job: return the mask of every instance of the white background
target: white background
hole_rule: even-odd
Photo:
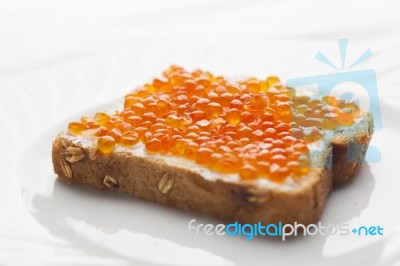
[[[220,56],[228,63],[219,65],[203,63],[199,67],[207,67],[224,74],[266,76],[274,73],[286,78],[335,72],[312,58],[319,49],[336,64],[341,65],[336,40],[340,38],[349,39],[348,62],[353,61],[369,47],[375,55],[355,69],[375,69],[377,73],[380,98],[385,105],[396,108],[400,99],[400,18],[399,13],[400,5],[398,1],[320,1],[314,0],[300,1],[222,0],[186,1],[70,0],[8,1],[2,0],[0,6],[0,107],[19,102],[10,102],[15,88],[34,77],[70,64],[111,57],[115,54],[134,53],[142,55],[136,71],[147,78],[158,73],[170,63],[181,63],[191,67],[198,67],[186,56],[189,50],[195,59],[196,50],[214,57]],[[21,149],[45,126],[31,132],[20,141],[3,144],[0,168],[2,179],[0,202],[0,263],[15,264],[30,264],[29,257],[34,257],[38,264],[55,264],[60,253],[50,253],[46,245],[61,246],[64,240],[54,240],[46,229],[30,224],[32,219],[21,204],[17,208],[16,199],[3,195],[16,186],[14,180],[8,179]],[[12,113],[0,113],[0,137],[3,142],[12,128],[17,128],[18,120],[6,120],[4,116]],[[108,100],[113,94],[109,92],[93,97],[92,101],[97,104]],[[265,56],[261,57],[249,47],[257,47],[258,51],[265,49]],[[164,54],[169,50],[179,51],[175,54]],[[44,102],[50,95],[40,94]],[[125,88],[121,87],[117,94],[122,94]],[[157,62],[158,55],[162,57],[162,63]],[[65,105],[62,114],[68,115]],[[21,239],[25,242],[22,248]]]

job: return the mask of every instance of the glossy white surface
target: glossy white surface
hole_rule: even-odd
[[[109,265],[151,265],[159,263],[167,264],[262,265],[266,262],[286,264],[303,264],[334,265],[353,262],[368,265],[387,265],[399,260],[399,230],[400,218],[395,208],[400,199],[397,190],[399,183],[396,173],[396,153],[398,148],[400,128],[397,121],[400,111],[382,102],[385,129],[374,135],[372,144],[382,151],[382,162],[378,164],[364,165],[359,175],[346,186],[333,192],[329,199],[322,219],[322,223],[348,223],[352,226],[379,224],[384,227],[385,237],[328,236],[300,237],[285,242],[260,238],[248,241],[241,237],[224,237],[188,236],[187,224],[193,217],[199,222],[218,224],[217,220],[206,216],[164,207],[113,192],[102,192],[83,187],[61,183],[55,180],[50,159],[51,141],[60,129],[64,128],[67,122],[85,113],[104,108],[111,103],[95,104],[108,98],[112,102],[116,95],[122,95],[134,84],[139,84],[147,79],[135,69],[142,68],[135,62],[143,62],[139,55],[132,53],[125,53],[65,65],[28,76],[8,84],[7,99],[1,106],[1,113],[5,125],[8,141],[2,144],[1,161],[2,181],[1,192],[2,210],[0,248],[6,252],[0,255],[4,261],[29,263],[26,258],[16,255],[24,249],[42,264],[58,265],[71,263]],[[210,55],[210,51],[205,50],[200,54],[187,60],[200,65],[202,56],[206,54]],[[25,131],[28,127],[32,138],[27,140]],[[227,66],[224,74],[236,73]],[[256,52],[257,46],[253,46],[251,51]],[[14,170],[10,171],[10,165],[14,165]]]

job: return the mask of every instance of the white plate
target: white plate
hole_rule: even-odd
[[[145,54],[128,52],[69,64],[34,74],[4,85],[7,90],[0,92],[3,100],[0,110],[1,120],[7,129],[2,147],[0,171],[2,183],[1,189],[0,249],[0,263],[32,265],[32,260],[38,264],[63,265],[77,264],[84,265],[287,265],[393,265],[400,261],[400,216],[396,210],[400,200],[398,172],[396,162],[396,155],[398,151],[400,127],[398,123],[399,110],[382,103],[384,129],[375,133],[371,145],[378,147],[382,154],[382,162],[363,166],[359,174],[347,185],[334,191],[329,198],[321,221],[326,224],[348,223],[351,227],[377,225],[384,227],[384,236],[359,237],[354,235],[342,236],[317,236],[299,237],[283,242],[277,239],[257,238],[247,242],[244,237],[188,236],[188,222],[194,218],[199,223],[219,223],[219,221],[204,215],[161,206],[118,193],[101,191],[76,185],[68,185],[55,180],[50,157],[51,143],[59,130],[65,128],[68,121],[103,108],[119,95],[123,95],[129,88],[144,82],[170,63],[171,57],[164,54],[176,54],[177,62],[189,67],[198,66],[215,69],[225,74],[240,74],[237,67],[227,64],[224,69],[220,64],[235,50],[227,48],[211,50],[203,47],[194,54],[188,50],[157,51],[152,54]],[[242,58],[244,74],[256,68],[251,60],[247,62],[243,58],[255,58],[258,53],[266,53],[262,48],[255,46]],[[272,60],[267,63],[259,63],[258,69],[270,69],[281,59],[271,53],[266,55]],[[290,76],[297,69],[289,69],[284,75]],[[20,256],[22,250],[31,257]],[[213,58],[210,63],[203,58]],[[15,171],[9,170],[12,164]]]

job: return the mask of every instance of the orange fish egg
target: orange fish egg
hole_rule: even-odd
[[[251,78],[233,83],[221,76],[217,76],[207,71],[197,70],[189,72],[182,68],[174,65],[164,71],[162,77],[157,78],[125,96],[122,109],[112,113],[98,112],[91,117],[83,117],[78,121],[70,122],[67,129],[70,134],[93,137],[99,152],[105,155],[110,155],[118,145],[128,148],[143,143],[146,152],[181,157],[195,162],[214,171],[226,174],[237,174],[241,179],[250,181],[259,178],[264,178],[281,183],[287,176],[298,177],[310,171],[311,167],[310,153],[307,144],[317,141],[323,137],[323,130],[330,130],[340,126],[350,126],[354,123],[360,111],[356,104],[343,101],[331,96],[326,96],[321,99],[316,99],[305,96],[295,96],[294,89],[285,87],[278,77],[272,75],[263,80]]]

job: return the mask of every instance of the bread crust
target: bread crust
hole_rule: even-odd
[[[109,155],[93,154],[94,148],[85,148],[78,142],[72,140],[62,133],[53,141],[52,158],[54,171],[62,181],[84,184],[103,190],[111,190],[129,193],[137,197],[156,202],[169,206],[175,206],[194,211],[206,213],[228,222],[253,223],[260,222],[264,224],[281,222],[291,224],[295,222],[307,225],[318,221],[321,217],[324,206],[332,187],[343,185],[358,171],[365,156],[373,131],[372,119],[368,125],[368,130],[351,135],[338,135],[332,139],[332,167],[314,168],[306,175],[301,177],[302,181],[291,189],[278,189],[259,186],[253,182],[217,180],[209,180],[196,171],[183,167],[172,166],[159,159],[150,157],[145,158],[128,152],[115,152]],[[85,156],[80,155],[79,160],[67,160],[69,154],[67,149],[71,147],[80,148]]]
[[[115,152],[109,155],[102,155],[92,156],[90,149],[85,148],[60,134],[53,143],[52,158],[55,173],[59,176],[59,180],[92,186],[102,190],[112,190],[129,193],[137,197],[171,206],[176,206],[193,211],[206,213],[228,222],[237,221],[241,223],[256,223],[260,221],[264,224],[281,222],[293,224],[295,222],[306,224],[313,223],[319,219],[322,213],[325,202],[332,187],[332,171],[328,168],[315,168],[310,171],[305,178],[308,179],[300,186],[287,191],[272,188],[260,187],[251,182],[229,182],[222,180],[211,181],[204,178],[200,174],[189,169],[171,166],[157,160],[145,158],[129,153]],[[81,148],[85,155],[83,159],[72,163],[66,161],[67,147],[74,147]],[[119,185],[114,186],[108,182],[103,183],[106,176],[112,177]],[[72,173],[67,175],[62,166],[66,162]]]
[[[368,131],[364,132],[360,132],[353,136],[343,136],[343,135],[333,138],[332,143],[332,149],[333,187],[337,187],[342,185],[346,183],[350,178],[356,175],[362,164],[364,160],[370,142],[372,137],[373,131],[373,125],[372,120],[368,126]]]

